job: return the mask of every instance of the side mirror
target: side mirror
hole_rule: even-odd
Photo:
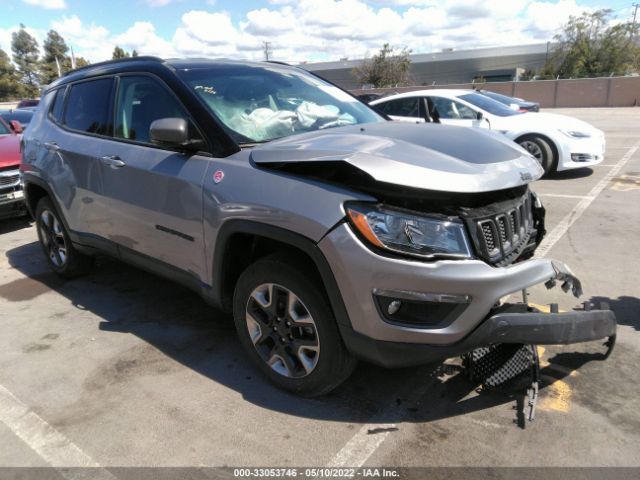
[[[189,129],[187,120],[183,118],[171,118],[164,118],[153,121],[150,126],[150,138],[152,142],[157,144],[190,150],[198,150],[203,147],[204,142],[199,139],[189,139]]]
[[[23,131],[22,125],[16,120],[11,120],[9,123],[12,130],[17,134],[21,134]]]
[[[476,111],[476,116],[477,120],[482,120],[484,117],[483,112],[479,111],[477,113]]]

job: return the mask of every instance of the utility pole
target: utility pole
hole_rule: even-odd
[[[271,42],[267,41],[263,41],[263,47],[264,57],[265,61],[269,61],[272,53]]]
[[[633,3],[632,5],[634,8],[634,12],[632,26],[631,38],[632,42],[635,39],[636,35],[635,36],[636,20],[637,12],[640,5],[639,3]]]

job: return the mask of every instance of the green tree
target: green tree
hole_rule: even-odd
[[[591,13],[586,12],[579,16],[572,16],[567,23],[554,38],[555,42],[548,59],[541,72],[541,76],[568,77],[583,77],[603,75],[621,75],[638,72],[640,65],[640,46],[633,40],[638,31],[639,26],[629,22],[623,23],[613,23],[612,11],[608,9],[602,9]]]
[[[137,57],[139,56],[138,52],[134,49],[131,54],[131,57]]]
[[[39,96],[39,86],[38,63],[39,50],[37,41],[25,30],[25,26],[21,23],[20,29],[12,34],[12,42],[13,60],[17,67],[18,72],[24,85],[25,94],[30,97],[35,97]]]
[[[118,46],[116,46],[113,51],[112,58],[114,60],[131,57],[130,56],[130,54]]]
[[[0,101],[6,101],[19,99],[23,94],[23,89],[21,84],[19,81],[19,77],[14,66],[11,62],[10,58],[4,50],[0,49]]]
[[[41,80],[43,84],[48,84],[58,78],[58,65],[56,59],[59,64],[62,75],[71,68],[71,61],[67,53],[69,49],[64,40],[55,30],[50,30],[43,44],[43,56],[41,60],[40,70]]]
[[[91,62],[82,57],[76,57],[76,68],[80,68],[89,65]]]
[[[381,50],[377,54],[370,58],[366,58],[361,64],[352,71],[361,84],[367,84],[372,85],[376,88],[401,86],[409,84],[409,70],[411,62],[410,55],[411,51],[406,48],[398,51],[386,43]]]

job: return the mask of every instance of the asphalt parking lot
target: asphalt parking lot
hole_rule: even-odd
[[[600,343],[548,348],[542,352],[543,384],[536,420],[522,429],[514,425],[516,397],[502,393],[478,393],[462,375],[444,375],[437,365],[391,371],[361,363],[352,378],[332,394],[318,399],[301,399],[279,391],[264,380],[244,356],[229,319],[212,312],[195,294],[177,285],[112,260],[100,259],[98,268],[88,277],[63,283],[47,270],[32,224],[24,220],[2,221],[0,232],[0,466],[384,466],[640,466],[640,263],[640,108],[557,110],[590,122],[606,132],[607,154],[602,166],[557,174],[534,185],[547,209],[548,238],[540,253],[566,262],[584,283],[584,297],[579,301],[557,289],[534,288],[529,300],[542,305],[557,301],[567,311],[583,300],[607,301],[618,315],[619,329],[617,347],[609,359],[603,362]]]

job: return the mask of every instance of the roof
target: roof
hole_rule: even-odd
[[[241,65],[258,67],[291,68],[299,68],[278,62],[262,62],[235,60],[223,58],[215,59],[197,58],[181,59],[177,58],[171,59],[166,59],[150,56],[138,56],[96,63],[73,70],[51,83],[48,87],[50,89],[70,82],[101,75],[142,70],[152,72],[162,69],[179,70],[205,68],[217,65]]]
[[[371,101],[369,105],[375,105],[379,103],[383,103],[392,99],[412,97],[420,96],[435,95],[433,94],[449,97],[455,97],[474,92],[474,90],[468,89],[423,89],[389,95],[382,98]]]

